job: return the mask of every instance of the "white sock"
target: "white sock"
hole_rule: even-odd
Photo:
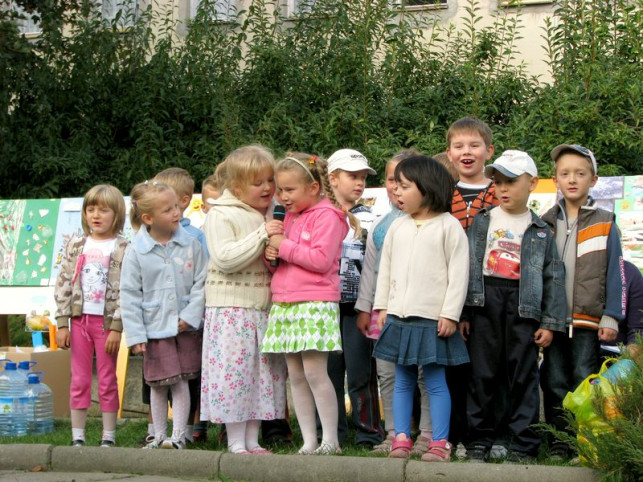
[[[85,441],[85,429],[83,428],[72,428],[72,440],[80,440]]]
[[[304,351],[302,357],[305,374],[314,398],[314,400],[322,427],[322,441],[336,447],[339,447],[338,436],[338,406],[335,391],[327,372],[327,366],[328,352]]]
[[[235,423],[225,423],[226,427],[228,443],[228,448],[229,452],[234,453],[242,453],[246,451],[245,438],[246,426],[246,422],[239,422]]]
[[[261,422],[260,420],[251,420],[246,422],[245,439],[245,444],[246,450],[250,451],[261,448],[258,441]]]
[[[184,442],[185,438],[186,428],[189,415],[190,401],[189,389],[187,380],[181,380],[171,386],[173,403],[173,422],[172,439],[177,442]]]
[[[102,440],[107,440],[113,442],[115,442],[115,437],[116,431],[114,430],[110,431],[106,430],[103,431]]]
[[[155,435],[154,424],[152,423],[148,423],[148,427],[147,432],[148,430],[148,435],[152,435],[153,436]]]
[[[193,442],[194,425],[186,425],[185,434],[185,439],[190,442]]]
[[[166,438],[167,430],[168,406],[168,386],[159,386],[155,385],[150,387],[150,407],[154,424],[154,433],[156,441],[160,443]]]

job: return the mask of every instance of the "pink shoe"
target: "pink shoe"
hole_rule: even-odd
[[[248,453],[254,455],[272,455],[271,451],[260,446],[258,446],[253,449],[249,450]]]
[[[446,439],[442,439],[442,440],[430,442],[428,452],[421,457],[421,460],[427,462],[449,462],[451,453],[452,445]]]
[[[391,451],[389,454],[389,458],[398,458],[409,459],[413,446],[413,442],[411,438],[407,438],[405,434],[398,434],[392,443]]]

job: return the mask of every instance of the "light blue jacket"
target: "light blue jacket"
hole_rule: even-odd
[[[565,275],[564,263],[559,257],[553,234],[546,223],[532,211],[532,221],[525,231],[521,247],[521,251],[518,313],[521,317],[537,320],[540,324],[540,328],[556,331],[564,332],[566,328],[566,300],[564,279]],[[485,303],[483,269],[483,261],[490,219],[489,211],[497,207],[488,207],[483,209],[475,216],[472,224],[467,233],[469,244],[470,270],[468,292],[465,305],[483,307]]]
[[[143,226],[135,236],[124,257],[121,274],[120,300],[124,331],[128,347],[154,339],[168,338],[178,335],[178,320],[183,320],[196,330],[202,326],[205,307],[204,285],[206,276],[206,257],[198,240],[180,227],[169,242],[164,246],[152,238]]]

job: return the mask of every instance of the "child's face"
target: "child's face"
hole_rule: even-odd
[[[178,203],[177,196],[173,190],[169,189],[160,192],[157,197],[154,204],[154,208],[151,214],[142,214],[141,219],[148,227],[150,234],[153,238],[158,240],[170,238],[175,231],[179,228],[181,213]]]
[[[210,186],[204,186],[202,189],[202,209],[203,213],[207,214],[211,207],[211,202],[219,198],[221,194],[219,191]]]
[[[489,160],[493,154],[495,148],[491,145],[487,146],[484,139],[479,133],[463,131],[464,132],[456,132],[452,137],[446,152],[449,159],[452,163],[459,175],[460,181],[472,183],[479,183],[485,180],[483,171],[485,162]]]
[[[266,213],[269,207],[275,193],[275,181],[273,169],[268,169],[258,174],[251,182],[234,190],[239,200],[250,206],[263,214]]]
[[[306,182],[302,179],[301,173],[295,170],[287,170],[276,173],[277,195],[280,203],[285,207],[288,212],[299,213],[313,205],[319,200],[319,193],[320,187],[317,182],[310,183]]]
[[[385,182],[387,194],[390,202],[395,206],[399,207],[396,192],[396,183],[394,174],[397,164],[399,164],[399,161],[392,161],[387,164],[385,170]]]
[[[366,170],[351,172],[338,170],[329,174],[330,182],[334,192],[335,196],[340,204],[355,204],[361,197],[365,188],[368,171]]]
[[[598,180],[598,176],[593,174],[590,162],[584,157],[580,155],[572,153],[565,153],[558,158],[555,165],[555,174],[553,178],[555,184],[560,191],[567,202],[573,203],[579,205],[583,204],[587,199],[590,188],[594,186]]]
[[[113,209],[104,204],[95,204],[93,205],[86,206],[85,213],[87,223],[91,231],[91,237],[98,240],[111,238],[115,236],[113,232],[113,225],[115,217],[115,213]]]
[[[414,182],[409,180],[402,174],[400,174],[400,182],[396,182],[396,191],[398,207],[404,212],[410,215],[414,218],[421,218],[428,213],[429,209],[422,205],[424,197]]]
[[[528,210],[527,204],[530,193],[535,189],[538,182],[538,177],[532,177],[526,173],[514,178],[509,178],[495,169],[493,179],[496,186],[495,190],[501,209],[510,214],[522,214]]]

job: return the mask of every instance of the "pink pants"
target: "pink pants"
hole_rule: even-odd
[[[116,412],[119,408],[118,391],[116,371],[117,354],[110,355],[106,353],[105,348],[106,340],[109,332],[103,329],[103,317],[96,315],[83,315],[79,318],[72,318],[70,330],[71,362],[70,409],[81,410],[89,408],[91,400],[92,369],[94,351],[96,355],[96,369],[98,381],[98,392],[101,411],[106,412]]]

